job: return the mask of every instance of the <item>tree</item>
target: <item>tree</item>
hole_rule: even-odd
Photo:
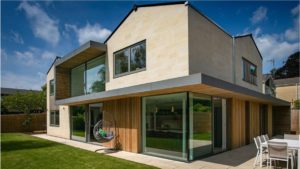
[[[27,126],[30,124],[31,120],[31,113],[37,113],[44,112],[46,109],[46,88],[44,85],[42,88],[43,90],[39,92],[33,92],[19,93],[19,92],[12,95],[6,96],[2,98],[2,103],[1,101],[2,106],[6,108],[8,112],[22,112],[27,115],[27,119],[22,123]]]
[[[299,77],[299,62],[300,62],[299,58],[300,54],[299,51],[289,56],[285,64],[280,68],[276,70],[275,75],[275,79],[281,79],[286,78]]]

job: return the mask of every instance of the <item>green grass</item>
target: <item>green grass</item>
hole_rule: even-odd
[[[77,130],[73,130],[72,133],[72,135],[81,137],[85,137],[85,131]]]
[[[126,169],[128,168],[133,169],[148,168],[150,169],[154,167],[125,160],[81,149],[50,141],[30,136],[25,134],[15,133],[1,133],[1,168],[4,169],[116,169]]]
[[[203,133],[194,133],[193,135],[193,139],[196,140],[211,140],[211,133],[205,132],[201,132]]]
[[[180,139],[165,138],[151,137],[147,137],[146,140],[146,146],[148,147],[160,149],[172,151],[181,152],[182,150],[182,140]]]

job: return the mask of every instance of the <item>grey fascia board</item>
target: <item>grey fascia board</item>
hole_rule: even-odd
[[[100,50],[106,51],[106,45],[98,42],[93,41],[89,41],[85,43],[78,48],[66,55],[59,60],[55,63],[55,66],[57,66],[61,64],[75,56],[85,50],[89,48],[96,48]]]
[[[289,103],[283,100],[275,98],[271,96],[239,86],[201,73],[191,75],[172,79],[149,83],[128,87],[117,89],[105,91],[97,93],[69,98],[60,100],[56,100],[56,105],[65,105],[74,103],[79,102],[90,101],[99,99],[103,99],[118,96],[123,96],[140,93],[166,89],[178,87],[202,84],[226,90],[262,99],[276,104],[283,105],[289,105]]]
[[[223,89],[238,93],[239,93],[250,96],[263,99],[264,100],[269,101],[276,104],[289,106],[289,102],[273,97],[272,96],[257,92],[258,91],[251,90],[247,88],[241,86],[235,85],[231,83],[215,78],[204,74],[202,74],[202,83],[207,85]]]
[[[147,92],[157,90],[161,90],[165,89],[178,87],[190,85],[201,84],[201,73],[200,73],[192,75],[171,79],[155,82],[138,85],[134,86],[117,89],[105,91],[97,93],[69,98],[60,100],[56,100],[56,104],[59,105],[70,104],[76,102],[88,101],[89,100],[104,99],[110,97],[120,96],[125,95]]]

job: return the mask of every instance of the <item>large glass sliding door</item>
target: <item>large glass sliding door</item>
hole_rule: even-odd
[[[78,106],[72,106],[71,109],[71,139],[82,141],[86,141],[86,113],[85,113],[87,109],[86,105],[82,105]]]
[[[200,94],[190,92],[189,95],[189,152],[189,160],[194,160],[195,158],[203,156],[211,153],[212,151],[212,105],[211,96]]]
[[[176,159],[181,160],[187,160],[186,137],[186,117],[187,97],[187,93],[176,93],[178,94],[173,94],[153,96],[143,98],[143,149],[144,153]]]

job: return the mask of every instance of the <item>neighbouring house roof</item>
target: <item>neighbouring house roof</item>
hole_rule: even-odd
[[[248,34],[236,36],[233,38],[239,38],[250,37],[252,40],[259,54],[261,59],[263,60],[263,58],[260,51],[257,46],[252,34],[251,32],[250,34]]]
[[[290,104],[285,101],[247,88],[224,81],[201,73],[165,80],[138,85],[116,89],[95,93],[58,100],[57,99],[55,103],[58,105],[71,105],[102,101],[112,99],[125,97],[144,96],[151,94],[151,92],[176,92],[193,91],[195,92],[200,91],[204,94],[212,94],[230,98],[231,97],[236,97],[250,99],[263,102],[266,102],[278,105],[288,106]]]
[[[77,66],[82,63],[87,61],[106,52],[107,49],[106,44],[94,41],[89,41],[85,43],[78,48],[74,50],[55,62],[55,66],[60,66],[68,68],[72,68]]]
[[[1,88],[1,95],[11,95],[16,93],[20,93],[33,92],[41,92],[38,90],[33,90],[23,89],[9,88]]]
[[[122,24],[128,17],[133,11],[137,11],[139,9],[137,8],[149,7],[160,6],[171,5],[184,4],[189,6],[197,12],[204,17],[209,21],[215,25],[222,31],[229,36],[232,37],[232,35],[231,35],[220,26],[207,16],[198,9],[191,4],[190,2],[186,1],[177,1],[173,2],[157,3],[147,4],[143,4],[139,5],[135,4],[133,7],[123,19],[114,30],[107,38],[104,42],[106,44],[108,40],[109,40]]]
[[[293,78],[277,79],[274,80],[275,85],[276,87],[285,86],[289,86],[293,85],[300,84],[300,80],[299,77],[295,77]]]
[[[55,63],[58,59],[61,59],[61,57],[57,56],[56,57],[49,68],[47,72],[47,75]]]

